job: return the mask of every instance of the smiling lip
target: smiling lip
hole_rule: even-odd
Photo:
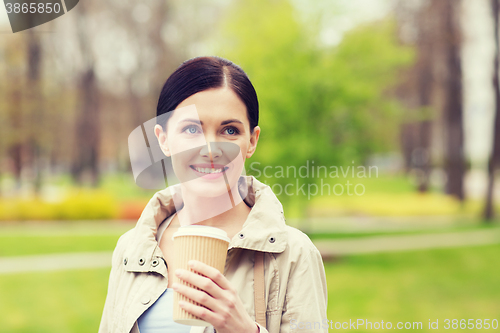
[[[198,176],[203,178],[206,179],[214,179],[218,178],[223,175],[223,173],[230,169],[226,166],[218,164],[214,164],[212,169],[212,164],[196,164],[194,165],[190,165],[190,167]]]

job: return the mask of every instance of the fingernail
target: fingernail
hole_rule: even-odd
[[[192,268],[194,268],[195,264],[196,263],[192,260],[188,261],[188,266]]]
[[[179,269],[178,268],[175,272],[175,275],[178,277],[180,277],[182,274],[181,270]]]
[[[178,289],[178,284],[177,283],[173,283],[172,286],[173,289],[176,290]]]
[[[184,307],[185,303],[184,301],[180,300],[179,299],[178,304],[180,307]]]

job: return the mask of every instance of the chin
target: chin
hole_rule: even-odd
[[[218,197],[228,193],[228,189],[223,177],[215,181],[209,181],[199,178],[193,180],[183,183],[183,187],[187,193],[183,193],[183,195],[193,195],[199,197],[208,197],[206,198]]]

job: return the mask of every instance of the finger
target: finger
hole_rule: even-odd
[[[205,321],[210,323],[212,326],[216,326],[218,324],[219,320],[219,316],[215,313],[203,307],[183,301],[179,301],[179,306],[189,313]]]
[[[174,291],[178,292],[188,298],[195,302],[204,306],[210,309],[211,311],[216,312],[220,310],[220,306],[214,298],[203,291],[195,289],[189,286],[183,285],[179,283],[174,283],[172,286]]]
[[[222,298],[222,289],[209,278],[187,270],[181,269],[176,269],[175,274],[178,278],[191,285],[200,289],[208,294],[214,298],[218,299]]]
[[[217,284],[221,288],[225,290],[230,290],[231,286],[229,282],[226,278],[220,271],[215,268],[204,263],[196,260],[190,260],[187,265],[193,270],[209,278]]]

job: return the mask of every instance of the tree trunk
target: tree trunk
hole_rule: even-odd
[[[94,68],[94,60],[88,27],[86,26],[87,2],[80,2],[77,8],[78,37],[79,47],[85,62],[85,69],[81,74],[79,82],[80,98],[80,104],[77,113],[75,128],[75,137],[73,157],[72,172],[73,179],[79,184],[88,182],[95,187],[99,184],[100,179],[99,170],[100,127],[99,108],[99,93]]]
[[[21,175],[23,164],[23,143],[24,143],[22,134],[24,129],[23,126],[23,112],[21,88],[21,83],[18,76],[14,75],[10,81],[12,85],[13,89],[9,92],[10,96],[9,105],[10,103],[10,123],[11,129],[10,134],[14,137],[13,142],[9,143],[7,150],[8,154],[12,160],[14,177],[17,191],[21,186]]]
[[[498,16],[500,7],[499,0],[491,0],[492,8],[492,12],[494,21],[495,50],[493,80],[493,84],[495,99],[495,116],[493,138],[493,146],[491,156],[488,165],[488,180],[486,198],[486,202],[483,214],[484,220],[487,222],[491,222],[494,217],[494,197],[493,193],[495,181],[495,172],[500,160],[500,98],[499,71],[500,52],[499,47],[499,20]]]
[[[401,140],[406,172],[415,171],[417,179],[417,188],[420,193],[428,191],[430,178],[431,164],[432,127],[434,116],[430,113],[433,109],[434,83],[434,64],[436,60],[435,47],[436,31],[434,27],[441,17],[435,13],[435,1],[428,2],[417,8],[407,9],[401,0],[401,14],[404,19],[401,24],[408,24],[408,12],[413,19],[411,24],[416,36],[417,61],[408,74],[408,80],[400,86],[400,97],[407,105],[409,117],[412,119],[411,123],[404,123],[401,128]]]
[[[80,105],[76,123],[76,136],[74,156],[74,163],[72,169],[72,175],[78,184],[82,184],[89,181],[93,186],[97,186],[99,182],[99,171],[98,167],[99,157],[100,133],[99,124],[99,111],[98,92],[96,84],[96,80],[93,68],[90,68],[81,76],[79,84],[81,105]]]
[[[419,122],[417,135],[418,139],[417,148],[414,152],[416,162],[416,166],[419,171],[418,175],[418,190],[421,192],[428,192],[431,168],[431,163],[430,154],[432,121],[428,119],[432,101],[433,75],[433,68],[432,64],[433,60],[432,34],[430,20],[430,7],[421,14],[420,25],[420,33],[418,45],[419,55],[419,60],[417,64],[417,87],[418,91],[417,96],[420,109],[424,119]]]
[[[462,73],[460,53],[460,36],[459,11],[460,1],[452,0],[446,0],[444,8],[444,25],[445,57],[447,72],[447,79],[445,85],[444,108],[444,117],[446,125],[445,162],[445,169],[447,176],[446,189],[446,193],[454,196],[463,202],[464,198],[464,184],[465,167],[463,143],[464,139],[463,130],[462,87]]]
[[[38,195],[42,186],[41,153],[42,141],[44,137],[43,121],[44,113],[41,79],[42,47],[39,36],[30,28],[27,35],[28,65],[28,73],[27,77],[28,87],[27,86],[28,94],[27,100],[29,104],[28,110],[30,127],[29,133],[30,137],[27,143],[29,150],[31,169],[34,175],[34,186],[35,194]]]

